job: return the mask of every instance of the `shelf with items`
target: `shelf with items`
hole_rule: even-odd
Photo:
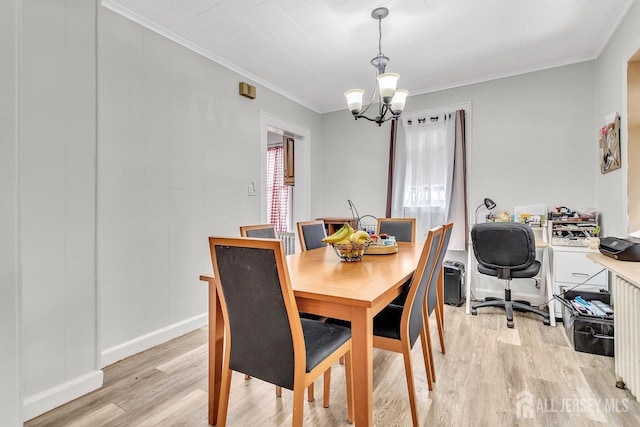
[[[597,237],[600,231],[598,213],[593,216],[585,217],[549,218],[547,226],[548,234],[548,240],[551,245],[558,246],[588,247],[592,237]]]

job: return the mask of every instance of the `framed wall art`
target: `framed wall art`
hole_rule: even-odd
[[[601,173],[604,174],[612,171],[621,167],[620,150],[620,116],[616,113],[612,113],[605,118],[605,124],[601,129],[599,133],[599,143],[600,165]]]

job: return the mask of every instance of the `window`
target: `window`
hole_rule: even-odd
[[[402,120],[402,134],[395,140],[391,205],[391,215],[395,217],[416,217],[416,240],[423,241],[429,229],[450,222],[454,222],[449,245],[450,250],[465,250],[468,242],[468,228],[466,176],[467,163],[466,116],[471,104],[463,104],[454,111],[451,106],[440,109],[418,112],[405,116]]]
[[[423,239],[429,229],[446,222],[450,202],[453,174],[455,122],[449,114],[439,114],[441,115],[419,119],[403,120],[405,140],[398,143],[402,146],[396,162],[397,177],[395,187],[401,192],[402,197],[395,197],[394,216],[409,217],[415,217],[417,225],[417,239]]]
[[[290,187],[284,184],[284,148],[281,144],[277,146],[271,146],[267,148],[267,221],[274,225],[276,233],[283,233],[288,231],[289,217],[289,198]]]

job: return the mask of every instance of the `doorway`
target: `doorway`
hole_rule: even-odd
[[[295,141],[294,137],[268,131],[267,147],[266,156],[267,154],[266,195],[266,206],[267,214],[266,223],[273,224],[277,234],[293,231],[292,217],[293,202],[293,188],[295,185],[295,163],[292,154],[294,154],[293,147]]]
[[[260,221],[264,223],[268,222],[267,211],[267,171],[268,167],[267,160],[267,150],[270,135],[276,135],[281,141],[283,137],[293,138],[295,173],[295,185],[291,186],[291,198],[289,216],[289,231],[294,231],[296,222],[310,220],[310,148],[311,140],[309,128],[297,124],[274,116],[261,111],[260,116],[260,178],[259,185]]]
[[[632,57],[628,62],[627,71],[627,100],[628,134],[627,159],[628,159],[627,172],[628,228],[627,232],[635,237],[640,237],[640,49]]]

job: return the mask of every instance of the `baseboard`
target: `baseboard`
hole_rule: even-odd
[[[95,370],[49,389],[28,397],[23,400],[23,412],[24,420],[29,420],[47,412],[55,408],[97,389],[101,388],[103,384],[103,370]]]
[[[101,354],[101,367],[105,367],[118,361],[166,342],[207,325],[208,321],[208,312],[203,314],[172,324],[111,348],[104,350]]]

